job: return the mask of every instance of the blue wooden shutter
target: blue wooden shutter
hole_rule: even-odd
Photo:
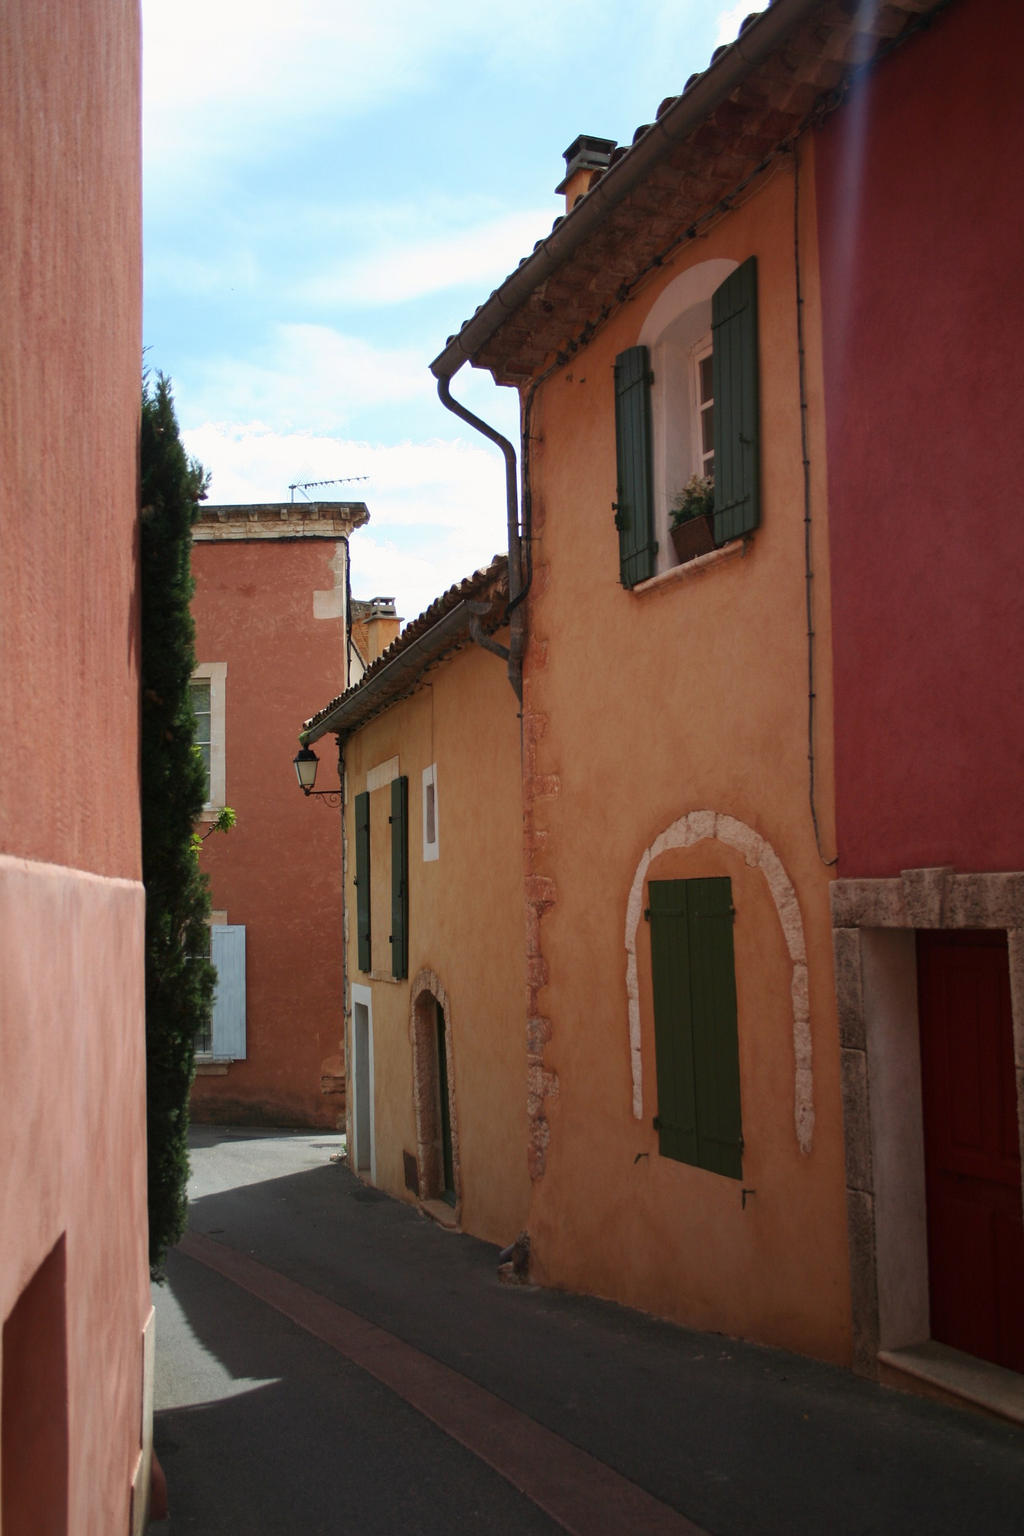
[[[760,519],[758,341],[756,258],[751,257],[724,281],[712,296],[713,371],[715,462],[715,541],[718,546],[757,527]]]
[[[391,781],[391,867],[392,871],[391,892],[391,932],[392,976],[399,979],[406,978],[408,971],[408,777],[400,776]]]
[[[654,574],[657,545],[653,535],[653,514],[651,460],[650,366],[648,348],[637,345],[618,355],[614,365],[617,466],[617,493],[615,507],[615,523],[619,533],[620,581],[627,589]]]
[[[212,924],[210,928],[211,940],[211,958],[217,974],[212,1013],[211,1054],[216,1057],[243,1061],[246,1056],[246,1008],[245,927],[240,925]]]
[[[731,880],[722,878],[649,882],[658,1108],[659,1150],[665,1155],[729,1177],[742,1178],[742,1147],[736,998],[733,953]]]
[[[368,791],[356,795],[354,805],[355,819],[356,867],[355,879],[356,893],[358,964],[360,971],[368,973],[371,968],[370,839],[370,797]]]

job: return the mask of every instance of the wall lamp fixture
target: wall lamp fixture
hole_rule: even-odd
[[[308,747],[302,746],[293,760],[297,778],[300,787],[306,796],[325,797],[334,805],[341,806],[341,789],[316,791],[314,787],[319,763],[317,755]]]

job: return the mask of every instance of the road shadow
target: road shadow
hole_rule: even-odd
[[[189,1228],[248,1254],[442,1361],[601,1460],[710,1531],[798,1536],[803,1531],[855,1536],[900,1530],[959,1536],[966,1530],[1017,1536],[1024,1493],[1024,1436],[1012,1428],[866,1383],[847,1371],[714,1335],[698,1334],[600,1300],[500,1284],[495,1247],[442,1229],[409,1206],[368,1187],[324,1151],[324,1165],[207,1194],[193,1201]],[[181,1255],[171,1257],[168,1282],[193,1334],[236,1380],[279,1378],[278,1384],[198,1410],[212,1446],[272,1394],[282,1395],[282,1410],[298,1412],[302,1376],[285,1375],[268,1341],[267,1308]],[[229,1327],[208,1297],[212,1282],[237,1299],[236,1314],[246,1325]],[[161,1417],[161,1431],[174,1432],[174,1411]],[[335,1356],[335,1369],[369,1380]],[[427,1532],[414,1522],[389,1528]]]

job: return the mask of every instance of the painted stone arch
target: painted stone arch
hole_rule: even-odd
[[[643,1071],[637,959],[637,934],[643,911],[643,888],[651,863],[666,851],[693,846],[704,840],[716,840],[742,854],[747,865],[760,871],[767,883],[782,928],[790,960],[794,1058],[794,1126],[800,1151],[807,1155],[812,1149],[814,1122],[812,1054],[806,945],[802,918],[795,890],[779,857],[769,843],[751,827],[733,817],[710,810],[696,810],[680,817],[664,830],[644,852],[636,868],[628,900],[625,925],[626,981],[633,1116],[639,1121],[643,1115]]]
[[[443,1018],[447,1076],[447,1100],[451,1143],[453,1180],[457,1212],[461,1204],[462,1192],[458,1126],[454,1087],[454,1062],[450,1006],[447,994],[438,975],[425,967],[416,974],[410,989],[411,1008],[410,1031],[413,1055],[413,1086],[420,1198],[426,1200],[438,1198],[444,1187],[437,1025],[439,1012]]]

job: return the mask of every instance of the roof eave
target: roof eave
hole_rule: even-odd
[[[539,286],[565,263],[609,214],[679,142],[689,136],[813,10],[821,7],[825,0],[775,0],[665,112],[615,165],[611,166],[589,192],[485,302],[430,365],[436,378],[451,378],[466,361],[473,363],[480,350]]]

